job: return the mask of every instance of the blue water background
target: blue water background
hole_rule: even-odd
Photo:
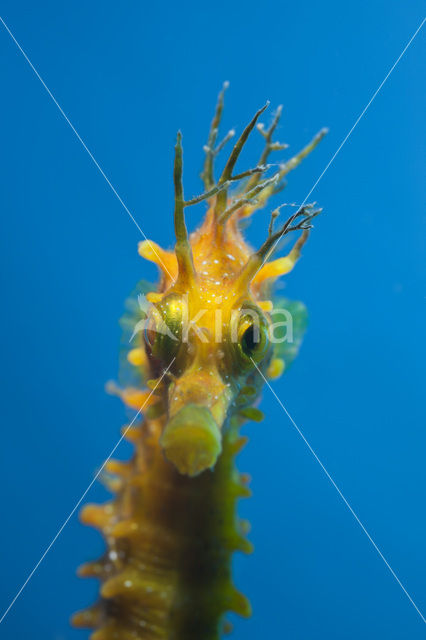
[[[199,194],[202,153],[218,90],[225,79],[231,82],[222,129],[241,128],[266,99],[285,106],[278,138],[292,145],[284,158],[304,145],[324,125],[331,133],[291,177],[281,200],[302,201],[420,23],[425,7],[421,1],[321,2],[131,2],[58,3],[3,0],[1,14],[148,237],[167,247],[172,245],[172,150],[177,129],[184,134],[186,194]],[[324,209],[299,265],[286,280],[285,295],[304,301],[310,310],[310,326],[298,361],[273,387],[422,612],[426,611],[426,494],[425,346],[424,87],[425,33],[420,33],[312,194]],[[155,269],[136,254],[140,233],[88,156],[4,28],[0,24],[1,130],[0,170],[2,223],[0,254],[2,265],[1,364],[1,608],[5,610],[116,442],[125,415],[119,401],[104,394],[104,382],[117,376],[120,315],[125,297],[140,278],[155,278]],[[235,639],[280,638],[288,640],[419,640],[426,637],[425,625],[270,392],[265,390],[262,406],[267,420],[244,427],[251,441],[240,458],[239,468],[252,474],[253,498],[241,504],[241,514],[251,520],[255,554],[235,559],[235,582],[251,598],[254,614],[248,622],[233,617]],[[12,640],[81,640],[89,634],[69,628],[69,615],[94,600],[97,584],[76,578],[75,567],[101,552],[99,534],[80,525],[75,513],[0,627],[0,636]],[[269,214],[258,213],[247,235],[255,245],[265,237]],[[262,142],[256,133],[242,156],[241,169],[254,165]],[[96,484],[86,500],[103,501],[107,492]],[[201,217],[203,207],[187,213],[191,229]],[[123,443],[117,455],[126,458],[131,449]]]

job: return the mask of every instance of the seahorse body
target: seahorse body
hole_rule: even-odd
[[[237,549],[249,551],[250,545],[243,535],[243,526],[235,515],[235,503],[238,497],[248,494],[248,490],[234,467],[234,455],[245,441],[237,436],[236,428],[227,430],[223,452],[213,472],[201,474],[195,478],[181,475],[164,458],[158,439],[163,427],[163,420],[151,420],[131,434],[137,452],[131,462],[119,468],[113,465],[111,470],[119,472],[123,486],[114,502],[103,506],[87,506],[82,515],[83,522],[99,527],[107,541],[107,550],[104,557],[81,568],[80,575],[98,577],[102,581],[101,600],[95,607],[77,616],[76,625],[100,627],[92,636],[93,640],[148,638],[208,640],[218,638],[218,623],[225,611],[232,610],[247,616],[250,612],[248,601],[232,586],[230,574],[230,555]]]
[[[99,528],[106,542],[105,556],[80,568],[80,575],[100,579],[100,599],[93,607],[74,616],[74,625],[93,628],[92,640],[217,640],[227,629],[223,616],[228,610],[249,617],[251,605],[232,583],[230,565],[233,551],[251,552],[251,545],[246,536],[248,526],[237,517],[236,500],[250,494],[246,476],[238,473],[234,459],[246,440],[238,432],[246,418],[259,419],[261,413],[252,406],[261,391],[263,376],[276,377],[294,358],[302,329],[296,327],[296,341],[289,346],[274,345],[270,338],[273,304],[269,298],[272,281],[292,269],[307,238],[309,223],[317,212],[309,208],[299,210],[274,234],[271,221],[269,237],[258,251],[253,252],[242,237],[239,221],[267,202],[281,180],[321,139],[322,133],[278,171],[275,177],[261,180],[268,152],[281,146],[270,139],[279,119],[279,111],[268,131],[261,130],[267,141],[259,166],[236,177],[232,172],[242,147],[262,111],[258,112],[239,138],[217,184],[213,177],[214,146],[224,98],[221,92],[210,133],[203,176],[205,195],[185,202],[182,185],[182,148],[179,134],[176,148],[174,169],[176,252],[167,252],[148,240],[139,245],[141,255],[157,263],[162,273],[158,289],[147,294],[148,305],[131,321],[135,326],[143,318],[145,331],[136,333],[134,345],[127,357],[142,383],[116,391],[129,406],[144,414],[143,423],[125,428],[125,437],[133,443],[136,451],[129,462],[108,461],[105,469],[114,476],[108,481],[115,498],[103,505],[87,505],[81,514],[82,522]],[[185,226],[184,207],[206,199],[210,206],[202,226],[189,239]],[[281,236],[296,228],[304,231],[288,255],[271,262],[265,262]],[[230,197],[228,189],[238,178],[246,179],[242,191]],[[292,306],[297,325],[305,308]]]

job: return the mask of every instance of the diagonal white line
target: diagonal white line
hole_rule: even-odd
[[[357,522],[392,575],[424,623],[426,624],[426,620],[422,613],[415,603],[412,598],[383,554],[352,507],[351,506],[334,480],[306,438],[301,430],[295,422],[267,379],[251,357],[252,362],[279,404],[295,428],[329,480],[350,512]]]
[[[310,190],[305,198],[304,203],[306,202],[325,174],[355,129],[386,82],[420,31],[426,19],[425,17],[409,40],[404,48],[370,99],[362,111],[345,137]]]
[[[141,234],[148,243],[151,249],[162,265],[173,282],[173,278],[160,256],[152,244],[148,239],[138,223],[126,205],[109,179],[93,155],[64,111],[33,64],[1,16],[0,21],[3,25],[17,47],[52,100],[71,129],[110,188]]]
[[[354,123],[329,161],[305,197],[299,208],[301,209],[307,202],[311,195],[318,185],[353,132],[371,105],[406,52],[422,28],[426,20],[426,16],[412,35],[402,51],[389,70]],[[258,271],[272,254],[281,239],[283,234],[281,234],[266,255]]]
[[[16,39],[1,16],[0,20],[14,42],[60,112],[107,183],[144,238],[149,242],[152,250],[157,256],[171,278],[171,276],[157,252],[147,238],[131,213],[106,175],[80,136],[77,131]],[[277,400],[334,487],[349,510],[358,523],[421,618],[426,624],[426,620],[368,532],[311,446],[284,406],[279,398],[254,361],[252,361]],[[154,388],[113,449],[98,471],[95,476],[70,513],[36,565],[0,619],[0,623],[2,622],[48,553],[99,476],[107,462],[120,444],[127,431],[135,421],[155,389]],[[327,171],[372,103],[395,68],[423,26],[426,19],[424,18],[419,26],[357,119],[303,201],[302,206],[304,205]],[[276,242],[268,253],[263,262],[265,262],[273,251],[280,239],[279,237]],[[172,361],[162,375],[156,386],[159,384],[171,365]]]
[[[97,480],[99,476],[102,472],[106,464],[115,452],[127,433],[141,413],[143,409],[169,370],[175,359],[174,357],[158,380],[156,384],[132,420],[123,432],[121,436],[109,454],[100,467],[90,483],[77,502],[42,555],[9,605],[0,618],[0,624],[1,624],[29,582],[67,525],[70,520],[81,504],[93,485]]]

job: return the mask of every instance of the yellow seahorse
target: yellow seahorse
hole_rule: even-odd
[[[267,106],[259,110],[238,139],[217,182],[214,177],[214,159],[233,133],[216,145],[226,85],[220,93],[205,152],[206,156],[202,177],[206,190],[201,196],[185,201],[183,192],[181,133],[177,137],[174,165],[176,251],[168,252],[149,240],[139,244],[139,254],[158,265],[162,277],[156,291],[148,291],[139,308],[133,299],[133,313],[126,318],[134,337],[127,358],[140,382],[116,391],[127,405],[145,416],[124,429],[125,436],[136,449],[130,462],[109,461],[106,466],[114,499],[102,505],[87,505],[80,516],[84,523],[97,527],[107,541],[104,557],[80,567],[80,575],[100,579],[100,598],[94,606],[73,616],[74,625],[93,628],[92,640],[216,640],[229,628],[223,617],[228,610],[249,617],[250,603],[232,584],[230,564],[233,551],[251,552],[252,547],[246,536],[249,527],[236,513],[237,499],[250,495],[246,476],[237,471],[234,458],[247,440],[238,433],[243,422],[249,419],[260,420],[263,414],[255,407],[264,377],[277,377],[296,355],[304,318],[304,307],[299,303],[273,302],[270,293],[275,280],[292,269],[307,238],[313,217],[320,212],[309,205],[297,209],[281,228],[274,232],[274,222],[279,210],[272,212],[268,238],[256,252],[242,239],[241,220],[263,206],[282,187],[285,176],[316,146],[325,133],[324,129],[304,148],[269,177],[265,177],[272,165],[265,164],[271,151],[286,148],[272,139],[282,109],[278,109],[268,130],[256,122]],[[235,165],[245,142],[256,124],[265,139],[265,147],[257,167],[234,175]],[[206,200],[210,204],[202,226],[189,237],[184,219],[184,207]],[[287,256],[267,261],[281,238],[294,229],[303,232]],[[285,343],[282,330],[291,313],[293,337]],[[275,313],[285,314],[285,321],[273,323]]]

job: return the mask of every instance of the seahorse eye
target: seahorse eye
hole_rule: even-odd
[[[237,349],[240,356],[240,360],[250,363],[252,359],[256,362],[260,362],[264,358],[268,351],[270,345],[268,324],[266,319],[261,312],[261,311],[253,307],[248,309],[243,310],[239,323],[238,330],[238,334]]]
[[[251,323],[244,331],[241,337],[241,345],[244,353],[249,356],[256,350],[257,345],[255,337],[255,328]]]
[[[179,296],[175,294],[171,294],[162,301],[152,306],[145,331],[145,340],[154,357],[167,362],[177,355],[182,342],[182,335],[183,325],[186,309],[184,300]]]

